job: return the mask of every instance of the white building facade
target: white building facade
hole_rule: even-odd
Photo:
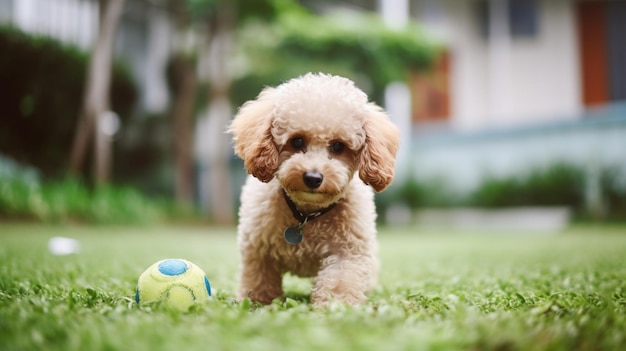
[[[501,0],[441,1],[413,0],[410,9],[413,17],[445,44],[449,62],[442,78],[446,79],[447,115],[430,118],[414,118],[414,132],[411,143],[412,155],[406,163],[406,170],[418,179],[448,179],[450,185],[460,190],[472,190],[486,177],[512,176],[561,162],[579,165],[591,173],[597,173],[600,168],[619,169],[626,178],[626,78],[626,1],[526,0]]]

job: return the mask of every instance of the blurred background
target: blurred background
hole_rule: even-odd
[[[264,0],[0,0],[0,221],[18,219],[52,222],[123,223],[165,221],[235,224],[239,190],[246,175],[241,162],[233,154],[226,127],[241,103],[253,98],[265,87],[311,71],[337,74],[352,78],[375,102],[385,107],[403,132],[394,185],[376,197],[381,222],[406,225],[503,225],[520,228],[560,228],[573,221],[612,221],[626,218],[626,1],[528,0]]]

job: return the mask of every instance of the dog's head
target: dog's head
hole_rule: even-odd
[[[242,158],[248,172],[263,182],[269,182],[275,177],[296,204],[317,207],[324,207],[340,199],[345,189],[357,171],[361,179],[378,191],[382,191],[391,183],[394,173],[395,157],[399,142],[399,132],[382,109],[373,103],[368,102],[367,96],[346,78],[321,74],[309,74],[289,81],[276,88],[265,88],[257,99],[244,104],[231,124],[229,132],[233,134],[235,153]]]

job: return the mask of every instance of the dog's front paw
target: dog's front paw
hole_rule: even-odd
[[[376,272],[375,260],[367,258],[363,256],[358,259],[341,259],[336,256],[327,257],[324,267],[314,279],[314,284],[311,296],[312,303],[317,307],[326,306],[332,302],[336,302],[351,305],[357,305],[366,302],[367,298],[365,294],[372,286],[373,276]]]
[[[338,303],[352,305],[352,306],[361,304],[367,301],[367,297],[363,291],[358,291],[353,289],[349,289],[350,291],[343,289],[336,291],[327,290],[318,287],[313,289],[311,296],[311,300],[314,307],[317,308],[327,307],[333,303]]]
[[[258,302],[264,304],[269,304],[275,299],[282,296],[283,293],[281,287],[271,286],[260,286],[262,287],[251,288],[253,289],[245,288],[241,288],[239,294],[239,299],[240,301],[247,298],[254,302]]]

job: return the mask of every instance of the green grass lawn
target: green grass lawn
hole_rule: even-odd
[[[626,350],[626,227],[578,227],[559,234],[453,233],[382,229],[379,237],[382,266],[379,288],[371,294],[368,304],[354,308],[337,305],[314,311],[308,301],[309,280],[286,277],[286,299],[264,307],[234,302],[238,259],[234,229],[155,227],[96,227],[0,224],[0,350],[426,350]],[[180,313],[158,305],[137,306],[133,300],[136,281],[142,271],[157,260],[170,257],[187,258],[205,270],[214,290],[213,299]],[[48,239],[54,236],[65,236],[81,240],[82,252],[69,256],[52,256],[47,249]]]

